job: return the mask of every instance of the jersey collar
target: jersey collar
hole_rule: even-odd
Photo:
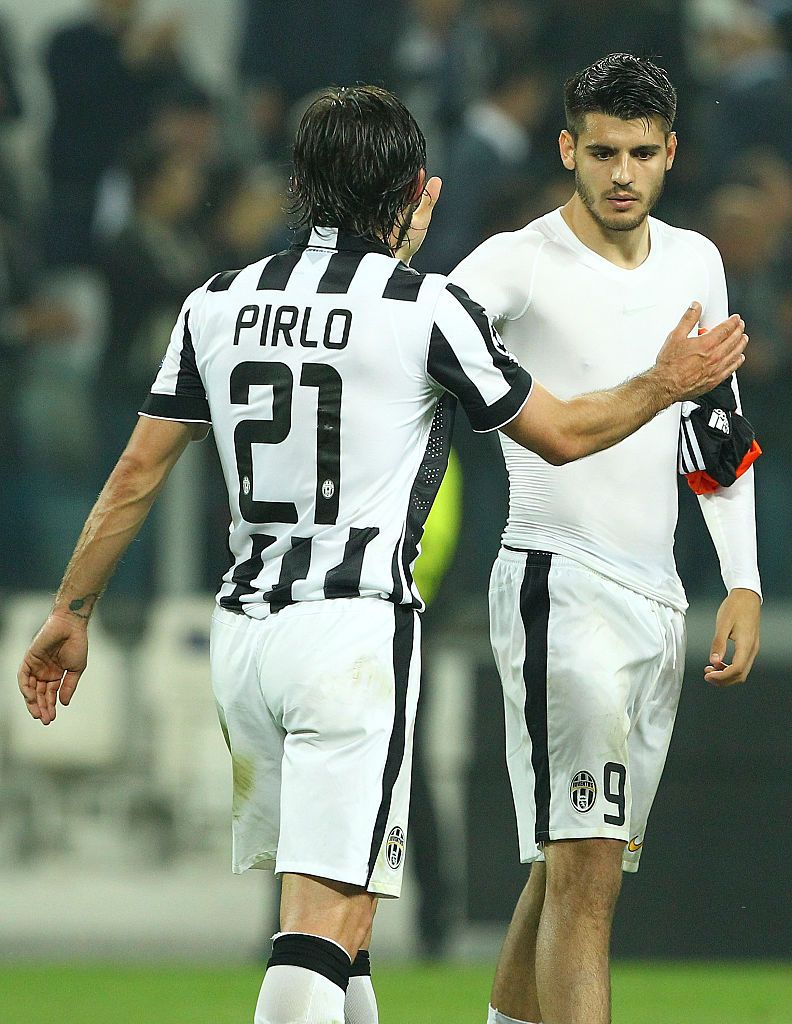
[[[296,249],[322,249],[334,251],[375,252],[392,256],[391,250],[381,241],[360,236],[348,231],[332,227],[311,227],[305,226],[296,233],[291,248]]]

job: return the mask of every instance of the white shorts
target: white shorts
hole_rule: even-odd
[[[540,845],[551,840],[600,837],[625,840],[623,870],[637,872],[649,813],[664,768],[680,694],[684,664],[685,630],[683,613],[619,585],[563,555],[502,549],[493,568],[490,585],[491,641],[504,692],[507,761],[516,809],[521,861],[543,860]]]
[[[372,597],[301,602],[259,620],[217,608],[212,619],[211,650],[213,690],[233,762],[233,870],[238,873],[252,867],[273,867],[277,873],[302,873],[350,883],[382,896],[400,895],[407,829],[414,721],[420,681],[420,624],[415,610]]]

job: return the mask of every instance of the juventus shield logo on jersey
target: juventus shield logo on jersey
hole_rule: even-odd
[[[332,497],[335,491],[335,486],[332,480],[328,479],[323,481],[321,490],[324,498],[329,499]]]
[[[405,845],[405,834],[403,829],[396,825],[390,832],[387,838],[386,847],[386,859],[389,866],[395,870],[400,866],[403,857]]]
[[[591,809],[596,801],[597,791],[595,779],[589,772],[582,770],[575,774],[571,781],[569,793],[571,803],[575,810],[585,813]]]

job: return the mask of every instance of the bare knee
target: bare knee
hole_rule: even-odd
[[[281,901],[280,925],[283,931],[292,931],[318,935],[332,940],[344,947],[352,960],[370,938],[377,897],[360,887],[328,879],[296,874],[284,874]]]
[[[566,906],[570,911],[590,917],[608,920],[612,918],[621,887],[623,845],[621,841],[597,838],[581,840],[565,840],[548,843],[545,849],[546,865],[546,900],[557,906]]]

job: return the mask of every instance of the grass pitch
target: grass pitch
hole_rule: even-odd
[[[53,966],[6,965],[0,968],[0,1019],[9,1024],[206,1024],[250,1024],[261,977],[256,967],[208,968],[195,967]],[[792,967],[787,965],[741,964],[617,964],[614,970],[614,1024],[792,1024]],[[448,965],[374,967],[381,1024],[484,1024],[492,967]]]

